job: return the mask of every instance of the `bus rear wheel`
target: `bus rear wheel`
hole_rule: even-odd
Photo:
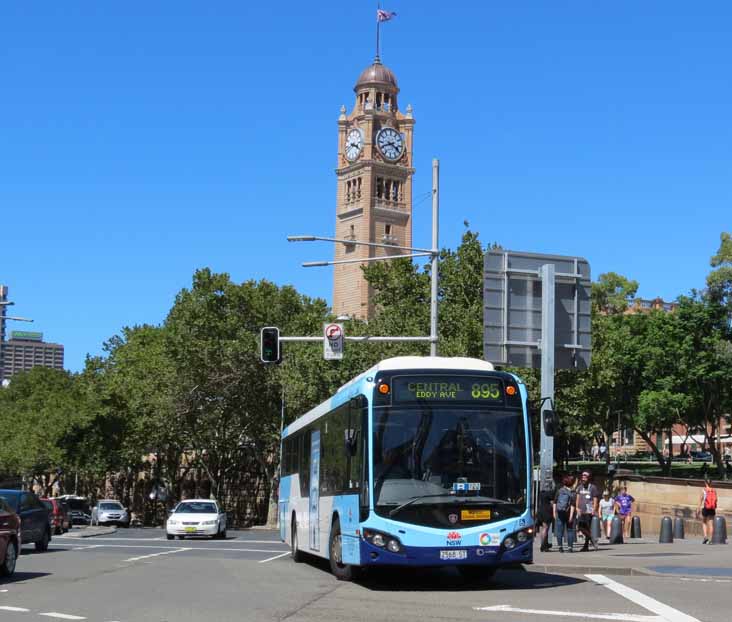
[[[332,526],[329,545],[329,561],[331,570],[333,574],[338,580],[345,581],[352,581],[356,576],[356,570],[353,566],[342,562],[342,537],[339,519],[336,518]]]
[[[296,522],[293,517],[291,529],[291,556],[292,560],[296,563],[301,563],[303,560],[303,553],[299,550],[298,546],[297,531],[297,526]]]

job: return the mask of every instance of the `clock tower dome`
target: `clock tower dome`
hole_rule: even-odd
[[[355,85],[355,104],[349,115],[343,106],[338,121],[337,196],[335,238],[398,246],[412,246],[412,176],[414,172],[412,154],[414,121],[410,105],[403,114],[398,105],[399,89],[395,75],[381,63],[378,54],[373,63],[362,72]],[[369,320],[373,316],[372,291],[362,274],[362,263],[335,264],[332,310],[336,314]],[[360,245],[336,244],[335,261],[365,259],[382,256],[405,254],[403,250]]]

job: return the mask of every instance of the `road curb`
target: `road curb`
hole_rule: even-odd
[[[600,574],[620,576],[668,576],[653,572],[644,568],[633,568],[606,566],[582,566],[562,565],[540,564],[535,563],[525,568],[530,572],[540,572],[550,574],[569,574],[573,575],[596,574]]]
[[[76,536],[74,537],[85,538],[89,538],[98,536],[114,534],[117,530],[117,526],[112,526],[108,527],[87,527]]]

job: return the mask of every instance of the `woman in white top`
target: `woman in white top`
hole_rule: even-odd
[[[615,504],[614,500],[610,495],[610,491],[604,490],[602,499],[599,502],[599,508],[601,520],[604,527],[607,539],[610,539],[612,522],[613,517],[615,513]]]

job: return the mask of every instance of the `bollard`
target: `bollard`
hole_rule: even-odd
[[[609,541],[610,544],[624,544],[623,535],[623,527],[622,523],[617,515],[612,517],[611,525],[611,529]]]
[[[673,526],[671,517],[667,516],[662,518],[659,534],[659,543],[673,543]]]
[[[683,518],[677,517],[674,520],[674,527],[673,531],[674,535],[674,539],[685,539],[684,526]]]
[[[713,534],[711,540],[711,544],[727,544],[726,522],[724,516],[715,516],[713,523]]]
[[[595,542],[599,542],[601,535],[602,535],[600,518],[597,516],[593,516],[591,520],[591,537]]]
[[[639,516],[632,517],[631,530],[631,538],[642,538],[641,525],[641,521]]]

